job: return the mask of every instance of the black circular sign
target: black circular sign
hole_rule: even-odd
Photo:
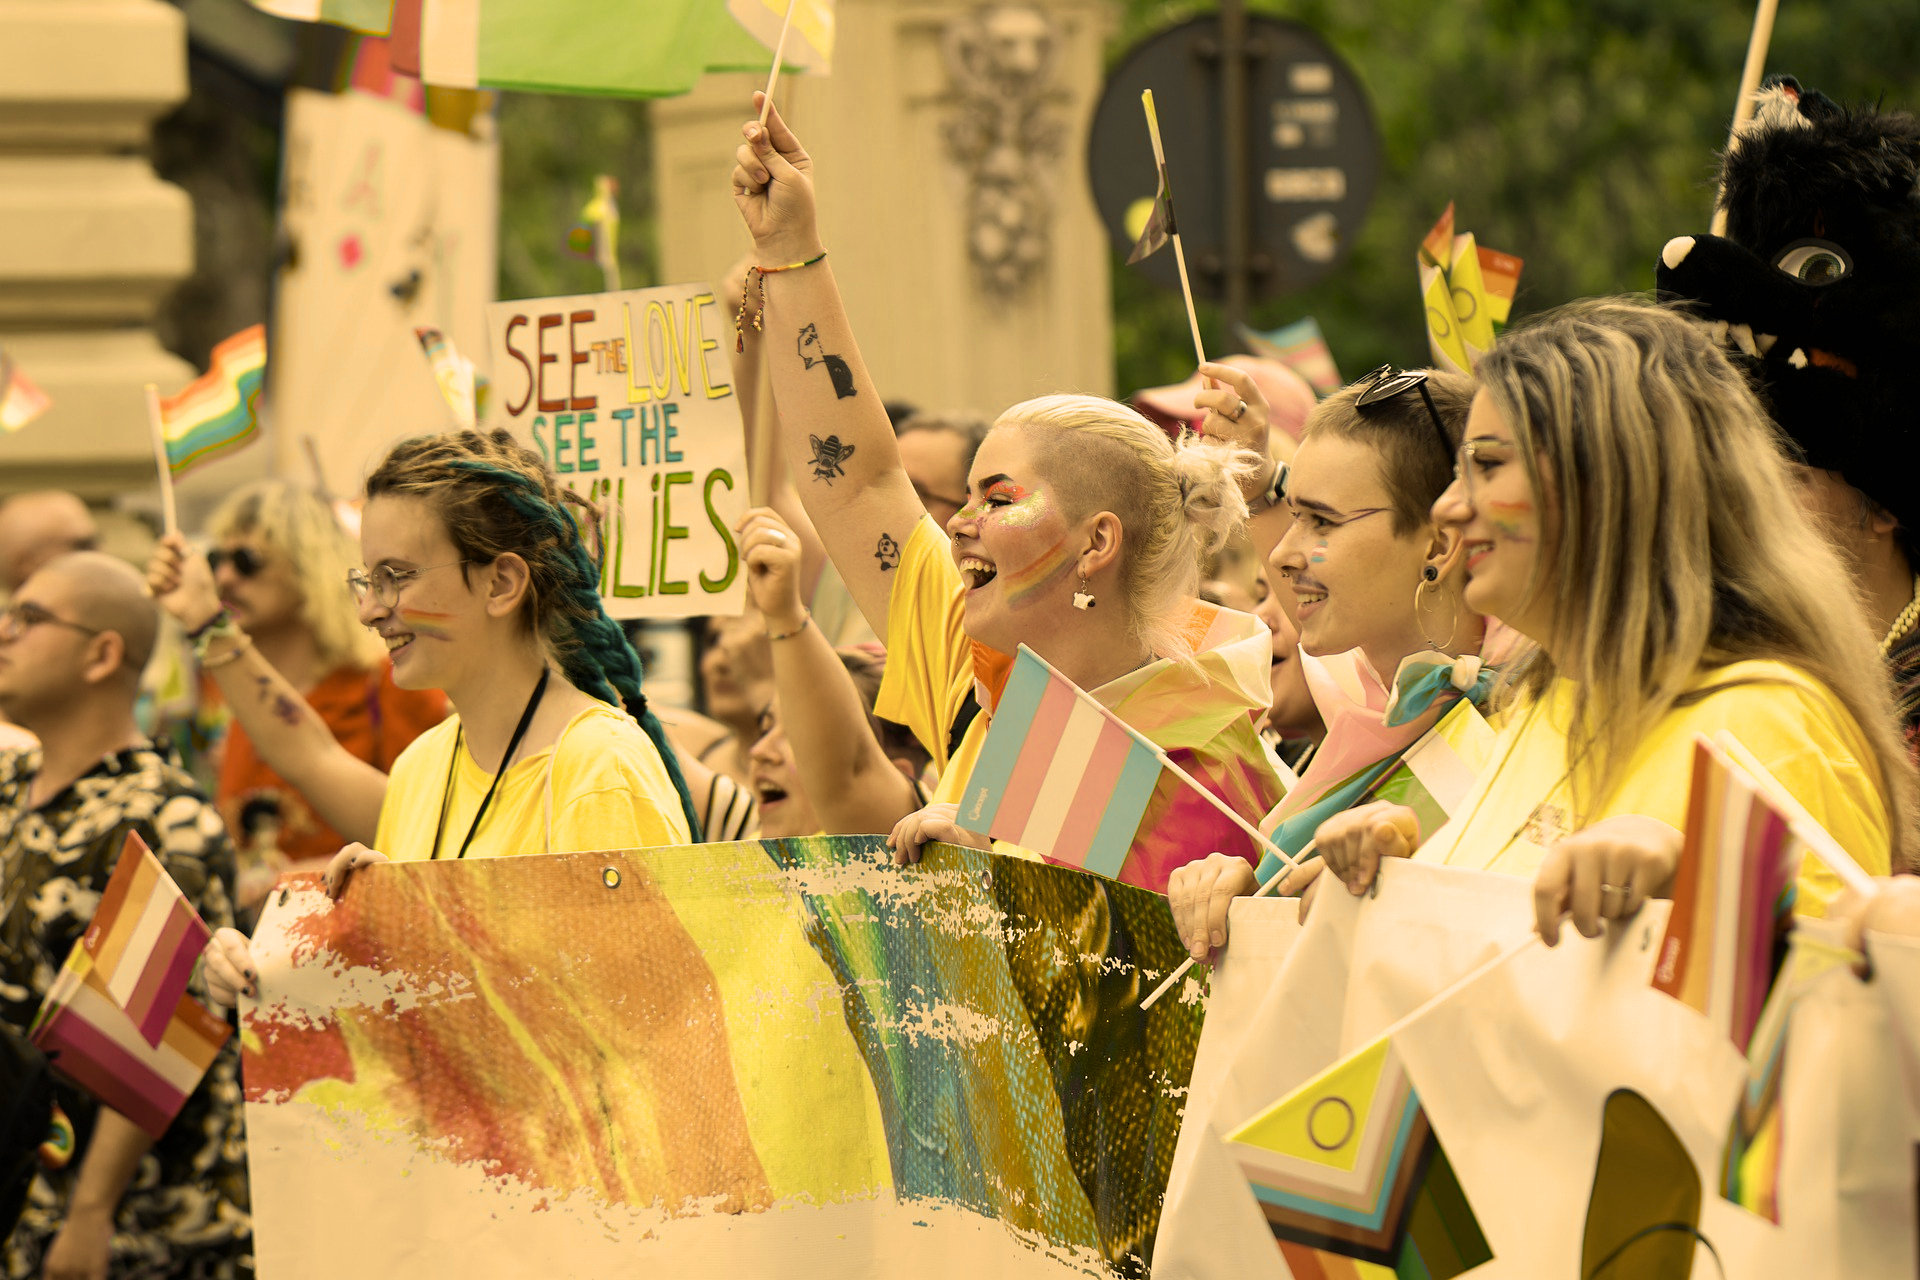
[[[1266,299],[1303,289],[1328,275],[1344,259],[1366,216],[1379,171],[1380,147],[1368,99],[1351,69],[1313,30],[1294,22],[1250,15],[1247,19],[1249,298]],[[1214,299],[1224,295],[1225,156],[1221,90],[1222,54],[1219,18],[1209,15],[1151,37],[1131,51],[1112,73],[1095,112],[1089,147],[1090,178],[1096,204],[1115,246],[1124,254],[1133,246],[1157,186],[1153,154],[1140,99],[1145,88],[1154,92],[1178,223],[1195,294]],[[1167,249],[1132,267],[1169,288],[1179,288],[1174,255]]]

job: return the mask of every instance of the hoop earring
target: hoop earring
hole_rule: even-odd
[[[1459,601],[1449,595],[1451,610],[1447,639],[1443,642],[1435,641],[1429,633],[1423,617],[1424,613],[1433,611],[1426,607],[1424,600],[1425,593],[1431,588],[1438,590],[1437,580],[1438,575],[1432,566],[1428,566],[1416,587],[1414,599],[1415,620],[1424,640],[1433,651],[1443,653],[1452,647],[1457,635],[1459,616]]]
[[[1088,588],[1088,581],[1086,576],[1083,572],[1079,577],[1080,589],[1072,596],[1072,604],[1076,609],[1084,611],[1093,609],[1096,604],[1095,598]]]

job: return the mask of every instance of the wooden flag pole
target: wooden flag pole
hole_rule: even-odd
[[[1740,130],[1752,117],[1754,110],[1754,98],[1757,93],[1778,9],[1778,0],[1759,0],[1740,83],[1733,122],[1729,137],[1729,152]],[[1724,236],[1727,224],[1727,213],[1717,197],[1711,227],[1711,235]]]
[[[772,66],[764,94],[764,98],[759,118],[759,125],[764,130],[773,104],[773,93],[782,63],[784,50],[791,24],[796,0],[788,0],[782,28],[775,48]]]
[[[1207,362],[1196,311],[1176,216],[1171,238],[1198,364]],[[1166,191],[1170,211],[1173,201],[1170,182],[1166,177],[1167,172],[1161,135],[1151,89],[1143,91],[1142,100],[1149,127],[1152,145],[1158,171],[1157,175]]]
[[[159,479],[163,514],[163,532],[169,536],[178,532],[177,511],[172,472],[166,446],[164,424],[156,384],[148,383],[144,388],[151,436]]]
[[[1182,979],[1199,961],[1190,956],[1141,1002],[1140,1007],[1143,1011],[1149,1008]],[[1265,896],[1280,886],[1297,867],[1297,862],[1289,862],[1259,885],[1252,897],[1256,898]],[[1302,861],[1316,850],[1317,839],[1307,843],[1295,857]]]

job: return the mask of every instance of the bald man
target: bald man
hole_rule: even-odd
[[[232,924],[233,850],[217,813],[187,775],[141,735],[133,716],[140,674],[154,646],[159,618],[139,574],[121,561],[94,551],[52,557],[21,583],[0,615],[0,710],[40,738],[40,748],[0,751],[0,1018],[24,1032],[69,952],[85,932],[130,830],[142,836],[210,927]],[[251,1250],[238,1101],[236,1042],[230,1042],[163,1138],[156,1143],[130,1121],[63,1084],[56,1093],[78,1134],[77,1155],[63,1170],[39,1170],[22,1219],[0,1249],[0,1276],[94,1277],[115,1273],[228,1275]]]
[[[0,503],[0,591],[12,593],[41,566],[58,555],[95,548],[99,532],[88,507],[75,495],[66,491],[49,490],[17,494]]]

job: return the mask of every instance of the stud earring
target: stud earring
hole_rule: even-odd
[[[1094,608],[1096,603],[1095,598],[1088,588],[1088,581],[1086,576],[1083,572],[1079,577],[1080,589],[1073,594],[1072,603],[1075,608],[1084,611]]]

